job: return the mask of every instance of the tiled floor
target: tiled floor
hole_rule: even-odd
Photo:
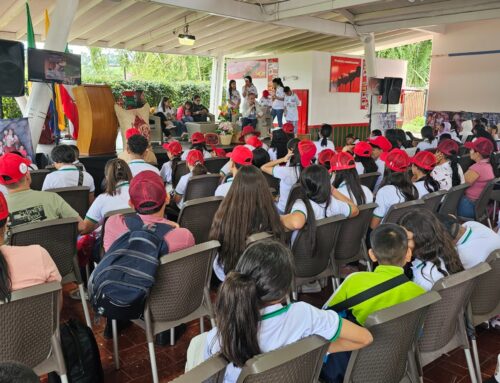
[[[93,328],[100,350],[106,383],[143,383],[151,382],[150,366],[145,335],[141,329],[134,325],[124,330],[119,339],[121,370],[115,371],[112,356],[112,342],[103,338],[104,320]],[[199,321],[194,321],[188,324],[187,330],[177,342],[175,346],[156,346],[156,357],[161,382],[168,382],[183,373],[187,348],[191,338],[199,333]],[[465,383],[470,381],[463,351],[456,350],[448,356],[444,356],[431,364],[424,369],[424,383]],[[484,381],[493,375],[496,365],[496,359],[500,351],[500,330],[480,330],[478,336],[478,343]],[[80,303],[69,298],[68,291],[72,289],[70,285],[65,288],[62,321],[71,318],[77,318],[84,322],[83,314]],[[328,287],[320,294],[301,294],[299,298],[312,304],[319,306],[327,299],[330,292]],[[205,328],[209,328],[209,323],[207,319]]]

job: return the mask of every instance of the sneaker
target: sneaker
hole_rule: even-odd
[[[80,291],[81,290],[77,289],[70,292],[69,295],[71,299],[80,301],[81,299]],[[89,299],[88,293],[87,289],[84,288],[84,292],[85,298],[88,302]]]
[[[490,326],[496,329],[500,329],[500,315],[490,320]]]
[[[321,292],[321,286],[319,282],[320,281],[315,281],[301,286],[300,289],[302,293],[316,293]]]

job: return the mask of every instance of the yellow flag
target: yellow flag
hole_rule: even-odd
[[[44,13],[45,19],[45,38],[47,38],[48,33],[50,26],[50,21],[48,11],[46,8]]]
[[[56,100],[54,100],[55,107],[57,112],[58,120],[58,127],[60,131],[64,131],[66,129],[65,116],[63,111],[62,98],[61,100],[60,86],[64,86],[61,84],[54,84],[55,90]]]

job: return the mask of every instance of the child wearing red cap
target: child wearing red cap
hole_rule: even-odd
[[[330,160],[330,173],[332,173],[333,185],[338,191],[358,205],[361,205],[373,202],[373,194],[369,188],[361,184],[353,156],[347,152],[334,153]]]
[[[330,138],[332,134],[332,126],[328,124],[323,124],[320,130],[320,136],[319,140],[315,142],[316,148],[316,158],[318,158],[319,154],[324,150],[331,150],[335,152],[335,146],[333,142],[332,142]]]
[[[465,145],[470,151],[470,157],[475,162],[464,174],[465,181],[470,184],[460,202],[458,206],[458,215],[462,217],[473,218],[475,217],[475,206],[482,192],[489,182],[495,177],[492,165],[490,161],[490,157],[494,150],[494,146],[490,139],[479,137],[473,141],[465,144]]]
[[[143,158],[146,163],[156,165],[157,163],[157,159],[154,153],[151,149],[149,142],[148,141],[148,145],[143,157]],[[142,135],[139,129],[135,128],[130,128],[125,132],[125,136],[128,143],[129,138],[135,135]],[[127,162],[127,163],[132,160],[132,155],[127,151],[126,147],[124,151],[118,154],[118,158],[119,158]],[[147,137],[146,140],[147,142]]]
[[[387,153],[392,149],[392,145],[388,139],[383,136],[378,136],[371,138],[367,142],[372,146],[372,156],[377,166],[377,170],[380,174],[376,182],[374,191],[377,191],[381,184],[384,176],[385,168],[385,163],[380,157],[383,153]]]
[[[127,139],[127,146],[126,150],[129,156],[128,164],[133,176],[135,176],[141,172],[147,170],[155,172],[159,175],[159,170],[154,166],[146,162],[146,156],[148,152],[148,141],[144,136],[140,135],[134,134]]]
[[[416,154],[411,160],[412,164],[412,171],[413,177],[412,181],[417,189],[420,199],[426,195],[430,193],[438,191],[440,187],[439,183],[430,175],[432,171],[436,165],[436,159],[433,153],[426,151],[421,151]]]
[[[393,149],[392,151],[383,153],[381,158],[385,163],[385,173],[383,181],[376,195],[375,201],[378,205],[374,211],[370,226],[373,230],[378,227],[392,205],[418,199],[418,191],[411,181],[408,172],[411,162],[410,158],[404,150],[398,149]]]
[[[181,159],[183,152],[182,146],[177,140],[172,140],[162,145],[166,151],[169,159],[166,163],[164,163],[160,171],[160,174],[165,183],[170,184],[172,183],[172,174],[174,173],[177,166]]]
[[[215,192],[214,196],[220,196],[225,197],[229,191],[232,184],[234,178],[242,166],[247,166],[252,165],[253,157],[252,151],[245,146],[241,145],[234,148],[232,152],[228,153],[227,156],[231,160],[228,162],[229,166],[229,172],[233,176],[227,178],[225,183],[219,185]]]
[[[186,191],[188,180],[193,176],[203,175],[208,173],[208,172],[205,166],[205,159],[201,151],[194,149],[189,151],[186,160],[186,164],[190,172],[181,177],[175,189],[173,199],[180,211],[184,205],[184,195]]]
[[[335,153],[334,151],[330,149],[324,149],[318,156],[318,163],[323,166],[328,170],[330,170],[330,166],[332,157],[336,154]]]
[[[437,163],[431,174],[432,176],[440,185],[440,190],[448,190],[452,187],[465,183],[464,173],[458,161],[458,157],[459,147],[458,143],[451,139],[446,139],[439,143],[435,154]]]
[[[203,155],[204,159],[212,158],[211,157],[211,155],[206,146],[206,142],[205,137],[202,132],[196,132],[194,133],[193,133],[190,139],[191,143],[191,146],[189,150],[183,152],[181,158],[184,162],[186,160],[188,155],[191,150],[196,150],[200,151]]]

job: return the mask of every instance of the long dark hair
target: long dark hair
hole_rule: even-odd
[[[162,112],[165,112],[165,105],[164,107],[165,102],[169,100],[169,98],[165,96],[166,97],[163,97],[161,101],[161,105],[160,107]]]
[[[331,125],[327,124],[323,124],[321,127],[320,134],[322,138],[321,143],[321,147],[327,147],[328,142],[328,138],[330,137],[332,133],[332,129]]]
[[[366,197],[363,189],[361,184],[359,176],[355,168],[353,169],[339,170],[335,172],[335,178],[333,184],[334,188],[339,188],[342,183],[345,183],[350,196],[351,196],[351,200],[356,201],[357,205],[362,205],[366,203]]]
[[[275,78],[271,81],[281,87],[284,87],[284,85],[281,79],[282,78],[276,77],[278,78]]]
[[[12,281],[11,280],[8,266],[7,262],[0,249],[0,301],[9,302],[11,298]],[[5,228],[6,222],[7,224],[7,219],[2,219],[4,220],[0,220],[0,228]]]
[[[428,170],[427,170],[416,165],[413,165],[425,175],[416,181],[418,182],[423,181],[425,189],[430,193],[438,191],[440,189],[440,185],[439,182],[434,179],[431,175],[432,171]]]
[[[226,273],[234,269],[239,258],[245,249],[247,236],[261,232],[272,232],[276,238],[283,239],[284,231],[278,212],[276,208],[266,180],[261,171],[252,165],[240,167],[228,192],[215,215],[209,237],[219,241],[221,245],[218,261]]]
[[[365,173],[369,173],[376,172],[379,170],[375,161],[371,156],[365,157],[354,155],[355,162],[360,162],[363,166]]]
[[[231,87],[231,86],[233,83],[236,84],[236,81],[234,80],[230,80],[228,86],[228,99],[230,100],[232,96],[233,90]]]
[[[477,125],[475,128],[475,135],[477,138],[481,137],[486,138],[491,141],[493,145],[494,151],[496,151],[497,145],[491,134],[487,131],[484,125]]]
[[[289,166],[294,168],[296,173],[297,178],[299,178],[304,168],[302,165],[301,160],[301,156],[299,151],[298,144],[301,141],[297,139],[296,138],[297,142],[296,144],[292,141],[296,139],[292,139],[287,143],[287,147],[291,150],[293,151],[293,153],[291,157],[290,156]]]
[[[422,127],[421,132],[422,138],[427,140],[430,144],[434,139],[434,131],[432,127],[428,125]]]
[[[198,143],[196,144],[192,144],[190,148],[190,150],[198,150],[202,153],[205,154],[208,150],[206,143]]]
[[[289,140],[288,135],[281,129],[279,129],[272,132],[272,139],[270,144],[270,148],[274,148],[276,150],[277,156],[276,158],[281,158],[285,157],[288,151],[287,147],[287,143]]]
[[[298,191],[287,203],[285,214],[289,214],[296,200],[302,200],[306,206],[307,212],[307,218],[305,226],[301,229],[302,235],[306,235],[310,246],[313,251],[315,247],[316,231],[316,218],[310,200],[320,205],[325,204],[325,216],[331,200],[331,190],[330,177],[328,172],[323,166],[317,165],[311,165],[303,170],[300,176],[299,181],[300,187]]]
[[[130,182],[132,178],[132,174],[130,169],[128,165],[125,161],[118,158],[109,160],[106,164],[104,171],[106,183],[105,193],[112,196],[116,195],[116,185],[120,182],[127,181],[125,182]]]
[[[413,255],[420,260],[424,262],[431,262],[437,269],[440,273],[446,276],[457,273],[464,270],[464,268],[458,254],[452,238],[444,226],[438,219],[435,214],[424,209],[412,209],[401,218],[399,223],[408,230],[412,232],[414,237],[415,247],[413,251]],[[446,270],[441,269],[441,259],[446,266]]]
[[[219,290],[215,306],[217,326],[217,337],[219,341],[222,355],[237,367],[241,367],[252,357],[261,353],[258,335],[261,317],[260,310],[272,302],[283,300],[289,294],[294,272],[290,250],[281,243],[271,240],[255,242],[245,250],[234,270],[229,273]]]
[[[388,185],[392,185],[396,187],[400,195],[404,198],[406,202],[418,199],[419,197],[418,191],[412,182],[407,171],[403,172],[396,172],[386,167],[385,171],[385,175],[380,187],[381,188]]]

